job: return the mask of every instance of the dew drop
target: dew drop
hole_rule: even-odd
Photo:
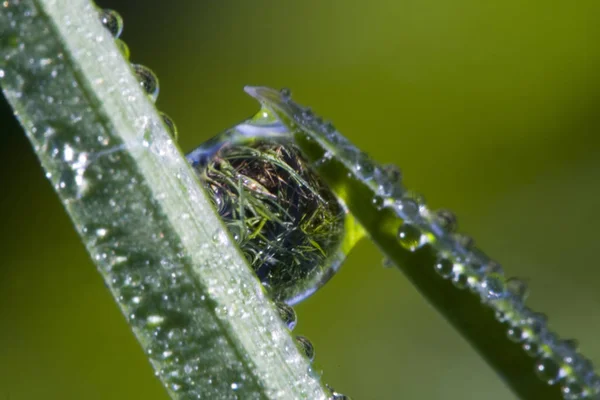
[[[441,257],[436,261],[435,268],[436,272],[441,276],[446,279],[452,276],[453,270],[453,262],[449,259],[445,257]]]
[[[125,60],[129,60],[130,56],[130,51],[129,47],[124,41],[120,39],[115,39],[115,43],[120,52],[125,59]]]
[[[173,120],[166,114],[162,112],[159,113],[166,127],[168,132],[172,138],[176,141],[178,137],[178,132],[175,124]]]
[[[394,264],[389,258],[385,257],[382,260],[382,266],[385,268],[390,268],[394,266]]]
[[[544,313],[534,312],[526,319],[525,324],[531,329],[533,334],[537,336],[543,333],[546,329],[548,317]]]
[[[292,307],[282,302],[276,302],[276,306],[278,310],[280,317],[286,325],[291,332],[294,329],[297,323],[297,315]]]
[[[569,382],[561,387],[561,392],[565,400],[571,400],[582,399],[583,393],[583,387],[579,383],[575,382]]]
[[[131,64],[132,68],[135,73],[140,84],[144,90],[149,96],[152,101],[156,101],[159,93],[159,84],[158,79],[154,72],[147,67],[139,64]]]
[[[508,339],[512,341],[513,342],[518,343],[522,341],[523,339],[523,330],[519,327],[512,327],[508,329],[507,334]]]
[[[481,284],[481,294],[484,299],[491,300],[496,300],[504,297],[506,288],[504,280],[501,275],[493,274],[493,275],[486,276]]]
[[[531,342],[526,342],[523,346],[524,351],[530,356],[536,356],[540,353],[540,349],[538,345],[534,342],[529,341]]]
[[[535,370],[536,373],[540,379],[550,385],[555,384],[559,378],[560,367],[552,358],[544,356],[540,358],[536,361]]]
[[[454,238],[457,244],[465,249],[469,250],[473,248],[475,244],[475,243],[474,239],[470,236],[465,234],[454,234]]]
[[[468,277],[467,275],[463,273],[458,273],[460,274],[455,274],[452,279],[452,281],[453,285],[459,289],[464,289],[467,287],[468,283]]]
[[[451,233],[456,232],[458,226],[457,219],[454,213],[450,211],[445,209],[435,211],[435,218],[438,223],[446,232]]]
[[[402,247],[412,252],[416,250],[422,246],[422,234],[420,230],[415,226],[407,223],[403,223],[399,228],[397,233],[398,239]]]
[[[311,362],[314,360],[315,353],[314,348],[311,342],[306,337],[302,336],[296,336],[296,340],[300,347],[302,351]]]
[[[290,100],[292,94],[290,89],[286,88],[282,88],[281,90],[280,88],[280,94],[283,100]]]
[[[506,288],[509,293],[517,299],[524,302],[528,296],[528,292],[529,292],[527,283],[519,278],[512,277],[506,280]]]
[[[384,197],[378,195],[373,198],[372,203],[375,207],[378,210],[384,209],[383,208],[385,201]]]
[[[109,9],[104,9],[100,11],[100,20],[102,24],[111,34],[114,38],[118,38],[121,34],[123,29],[123,20],[119,13],[113,10]]]

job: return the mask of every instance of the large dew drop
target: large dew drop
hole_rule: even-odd
[[[348,233],[349,215],[336,196],[313,170],[293,142],[285,127],[270,117],[269,112],[261,111],[255,118],[221,134],[205,143],[188,155],[188,159],[192,164],[205,187],[212,196],[215,207],[260,280],[274,299],[292,305],[311,295],[335,274],[348,251],[357,240],[357,235]]]

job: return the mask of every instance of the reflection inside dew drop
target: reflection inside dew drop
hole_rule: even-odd
[[[423,236],[419,228],[411,224],[405,223],[399,227],[397,235],[400,245],[406,249],[410,251],[414,251],[423,245]]]
[[[356,226],[337,197],[308,163],[283,126],[276,121],[267,110],[262,110],[256,117],[211,139],[186,156],[211,196],[218,213],[259,279],[274,299],[292,305],[311,295],[337,272],[348,251],[361,236],[352,227]]]

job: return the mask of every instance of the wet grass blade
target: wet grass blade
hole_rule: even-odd
[[[597,398],[600,394],[600,379],[594,370],[591,361],[577,352],[576,342],[561,339],[549,329],[545,315],[535,312],[526,306],[527,287],[523,281],[505,276],[501,267],[478,249],[471,246],[467,237],[454,233],[447,213],[443,218],[429,209],[422,199],[406,190],[402,185],[399,171],[376,163],[339,133],[332,124],[324,122],[310,110],[293,102],[287,90],[277,91],[262,87],[247,87],[246,91],[261,102],[267,111],[273,113],[294,133],[297,144],[319,173],[345,202],[351,212],[386,257],[402,271],[421,293],[479,353],[520,398],[548,400],[566,398]]]
[[[4,93],[24,128],[48,177],[58,194],[97,267],[156,371],[172,398],[238,399],[323,399],[328,396],[321,382],[310,373],[310,363],[300,353],[273,306],[238,250],[229,238],[189,165],[173,143],[153,105],[142,90],[109,33],[100,24],[95,6],[85,0],[9,0],[0,4],[0,81]]]

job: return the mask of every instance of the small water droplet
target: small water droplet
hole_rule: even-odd
[[[577,382],[573,381],[563,385],[561,388],[561,392],[565,400],[572,400],[583,399],[583,387]]]
[[[156,101],[159,93],[159,84],[158,79],[154,72],[147,67],[139,64],[130,64],[140,84],[144,90],[149,96],[152,101]]]
[[[468,277],[466,274],[462,273],[458,273],[453,276],[452,281],[453,285],[459,289],[465,289],[468,285]]]
[[[394,264],[389,258],[385,257],[382,260],[382,266],[385,268],[390,268],[394,266]]]
[[[524,302],[528,296],[528,286],[526,282],[518,278],[512,277],[506,280],[506,288],[509,293],[517,299]]]
[[[475,243],[474,239],[470,236],[465,234],[454,234],[454,238],[458,245],[468,250],[474,247]]]
[[[284,88],[280,89],[280,94],[283,100],[287,100],[291,99],[291,94],[292,96],[291,90],[287,88]]]
[[[305,120],[309,121],[313,119],[315,115],[311,108],[307,107],[302,111],[302,116]]]
[[[549,357],[543,356],[536,361],[535,370],[536,373],[540,379],[550,385],[555,384],[559,378],[560,367],[553,359]]]
[[[522,342],[523,338],[523,330],[519,327],[515,326],[508,329],[507,333],[507,337],[512,341],[516,343]]]
[[[238,390],[241,386],[241,384],[236,382],[232,382],[230,386],[233,391]]]
[[[311,342],[306,337],[302,336],[296,336],[296,340],[300,347],[302,351],[311,362],[314,360],[315,354],[314,348]]]
[[[440,209],[435,212],[435,218],[439,225],[447,232],[452,233],[456,232],[458,226],[457,219],[454,213],[448,210],[444,209]]]
[[[291,332],[294,329],[297,323],[297,315],[292,307],[282,302],[276,302],[276,306],[278,310],[280,317],[286,325]]]
[[[484,299],[491,300],[496,300],[505,297],[505,291],[506,287],[504,279],[501,275],[494,274],[485,277],[481,284],[481,294]]]
[[[103,26],[110,32],[113,37],[118,38],[121,34],[124,26],[122,18],[119,13],[113,10],[109,9],[104,9],[100,11],[100,20]]]
[[[541,334],[546,330],[548,317],[544,313],[534,312],[523,322],[531,329],[533,334],[537,336]]]
[[[453,271],[453,262],[449,259],[445,257],[441,257],[436,261],[435,268],[436,272],[444,278],[448,278],[452,275]]]
[[[115,39],[115,43],[120,52],[125,59],[125,60],[129,60],[130,56],[130,50],[128,46],[124,41],[120,39]]]
[[[166,127],[168,132],[175,141],[177,140],[178,136],[178,132],[175,124],[171,118],[166,114],[162,112],[159,113]]]
[[[422,246],[422,234],[420,230],[415,226],[411,224],[405,223],[400,226],[397,235],[401,246],[410,251],[414,251]]]
[[[528,342],[523,344],[523,348],[526,353],[531,356],[536,356],[540,353],[540,349],[538,345],[534,342]]]
[[[378,195],[373,198],[372,202],[376,209],[379,210],[383,209],[383,208],[385,201],[384,197]]]

